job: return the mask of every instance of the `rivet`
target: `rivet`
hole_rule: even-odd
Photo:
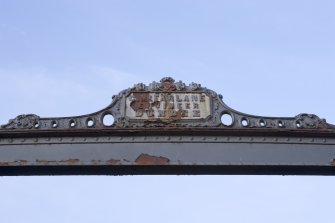
[[[250,140],[251,141],[253,141],[255,139],[251,137]]]
[[[182,140],[182,137],[179,137],[179,140]]]
[[[124,140],[123,139],[123,137],[120,137],[120,141]]]
[[[38,142],[38,138],[36,138],[35,137],[34,142]]]
[[[314,138],[313,139],[312,137],[311,142],[314,142]]]
[[[27,140],[23,138],[22,140],[21,138],[21,142],[25,142]]]
[[[297,140],[301,142],[302,140],[302,138],[300,138]]]
[[[192,137],[189,139],[192,141],[195,139]]]
[[[327,141],[327,139],[324,139],[323,142],[326,143]]]
[[[60,138],[59,137],[59,141],[62,141],[64,139]]]
[[[11,143],[13,142],[13,139],[10,139],[8,140],[10,144]]]
[[[206,139],[206,137],[203,137],[202,140],[205,141]]]
[[[167,137],[167,140],[170,141],[171,139],[171,137]]]
[[[214,137],[215,142],[217,139],[217,137]]]
[[[274,141],[278,141],[278,138],[274,138]]]

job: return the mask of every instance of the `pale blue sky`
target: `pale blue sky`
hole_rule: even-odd
[[[186,83],[197,82],[221,94],[228,105],[243,112],[259,115],[278,116],[294,116],[303,112],[314,113],[334,124],[335,42],[335,2],[323,0],[315,1],[301,0],[291,1],[281,0],[273,1],[243,0],[219,1],[201,0],[155,1],[113,1],[57,0],[52,1],[32,0],[0,0],[0,81],[1,101],[0,124],[22,113],[35,113],[41,116],[61,116],[85,114],[99,110],[110,103],[112,95],[139,82],[159,81],[163,76],[171,76]],[[0,177],[0,222],[100,222],[107,221],[130,222],[219,222],[333,222],[333,209],[335,177],[231,176],[137,176],[130,177]]]

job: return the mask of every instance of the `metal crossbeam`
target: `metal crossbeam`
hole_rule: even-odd
[[[0,128],[0,175],[38,175],[105,174],[109,175],[132,174],[287,174],[310,175],[335,175],[335,127],[315,115],[301,114],[291,118],[262,117],[245,114],[234,110],[224,104],[220,95],[197,84],[193,83],[188,86],[181,82],[176,82],[171,78],[163,78],[160,83],[154,82],[148,86],[138,84],[114,97],[113,102],[106,108],[95,113],[81,116],[57,118],[42,118],[32,114],[19,116]],[[110,123],[106,123],[106,117],[115,119]]]

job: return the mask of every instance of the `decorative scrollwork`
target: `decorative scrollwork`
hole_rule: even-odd
[[[176,90],[181,91],[185,90],[186,89],[186,85],[181,81],[180,81],[176,83]]]
[[[183,82],[181,81],[175,82],[174,78],[169,77],[165,77],[161,79],[159,83],[155,81],[154,81],[147,86],[145,84],[141,83],[135,84],[133,88],[130,90],[137,91],[160,91],[164,92],[183,91],[188,91],[205,90],[205,88],[202,88],[201,85],[193,82],[188,86]]]
[[[328,125],[325,119],[320,119],[317,115],[313,114],[309,114],[303,113],[301,114],[300,114],[295,117],[296,121],[296,125],[298,128],[317,129],[325,129],[330,127],[329,123]]]
[[[197,90],[201,88],[201,85],[193,82],[189,85],[188,89],[192,91],[193,91]]]
[[[39,121],[40,117],[34,114],[30,114],[24,115],[20,115],[13,119],[10,119],[8,123],[8,124],[0,126],[3,128],[10,129],[25,129],[38,128],[39,126]]]
[[[226,105],[222,99],[222,95],[193,82],[187,85],[181,81],[176,82],[172,77],[164,77],[158,82],[154,81],[148,85],[141,83],[135,84],[134,87],[123,90],[118,94],[113,96],[113,101],[106,108],[91,114],[72,117],[48,118],[42,118],[33,114],[20,115],[13,119],[9,120],[8,124],[2,125],[0,130],[17,129],[61,130],[68,129],[84,129],[88,128],[92,129],[107,128],[123,129],[130,128],[205,128],[226,128],[237,129],[242,132],[245,129],[261,130],[270,129],[277,129],[281,131],[310,130],[318,130],[335,131],[335,126],[327,123],[325,119],[321,119],[317,116],[313,114],[300,114],[294,117],[268,117],[251,115],[237,111]],[[105,125],[103,121],[106,114],[112,115],[115,121],[110,125]],[[88,125],[89,120],[94,120],[94,125]],[[227,124],[224,120],[225,117],[231,119]]]
[[[151,83],[148,88],[149,91],[156,91],[160,89],[161,84],[155,81]]]

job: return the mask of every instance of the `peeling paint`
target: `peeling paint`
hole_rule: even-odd
[[[53,160],[36,160],[36,164],[39,165],[77,165],[81,162],[80,161],[79,159],[69,159],[67,160],[61,160],[57,161]]]
[[[16,160],[12,162],[0,162],[0,166],[14,166],[27,165],[28,161],[26,160]]]
[[[126,112],[128,117],[132,119],[137,119],[147,121],[162,121],[165,123],[177,122],[180,120],[190,120],[204,119],[210,116],[211,112],[210,102],[210,98],[203,93],[195,92],[190,93],[188,92],[172,92],[166,91],[158,93],[156,92],[147,92],[149,91],[141,92],[131,91],[131,93],[126,99],[127,103]]]
[[[111,160],[107,160],[106,163],[108,165],[116,165],[120,164],[120,160],[119,160],[109,159]]]
[[[135,161],[136,164],[141,165],[165,165],[169,164],[170,160],[168,158],[162,157],[153,156],[146,154],[141,154],[140,157],[139,155]]]
[[[133,95],[135,99],[136,100],[132,101],[130,105],[132,109],[136,112],[144,112],[145,110],[150,108],[149,94],[147,93],[133,93]]]

